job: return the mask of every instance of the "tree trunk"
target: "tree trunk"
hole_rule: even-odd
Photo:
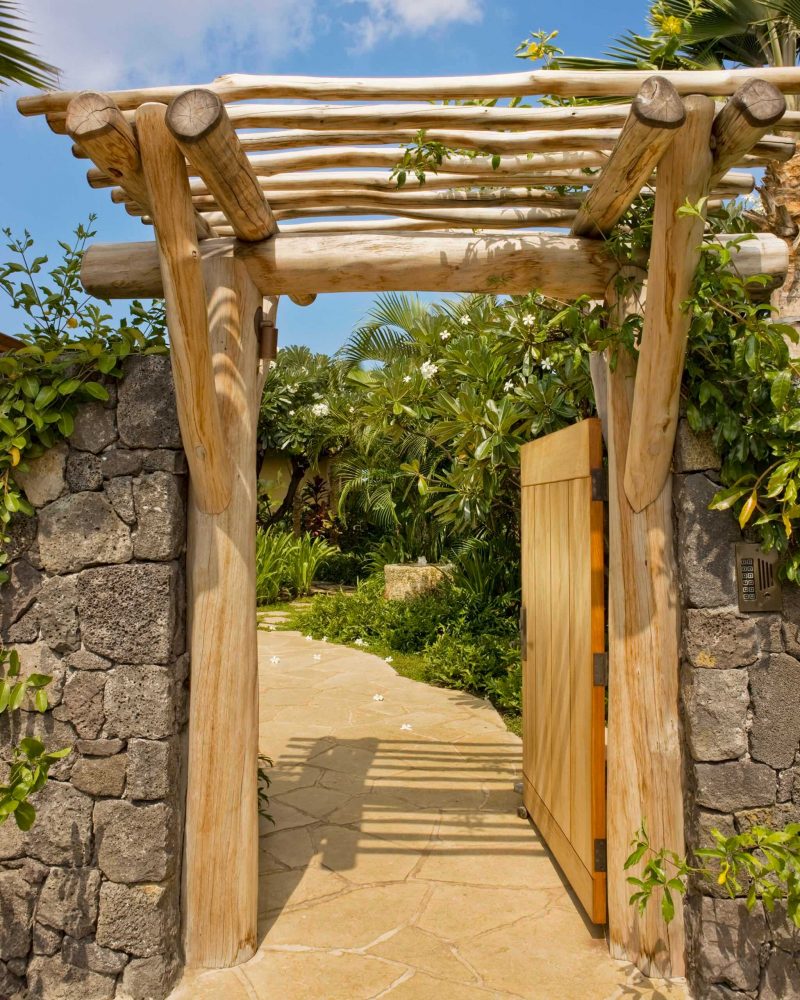
[[[309,467],[309,461],[303,456],[290,456],[292,470],[289,484],[285,496],[276,511],[269,516],[266,526],[268,528],[278,523],[291,511],[294,517],[296,495],[300,485]]]

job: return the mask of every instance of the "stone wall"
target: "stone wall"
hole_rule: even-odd
[[[682,593],[682,702],[687,770],[687,834],[691,846],[710,846],[712,827],[730,835],[760,823],[780,827],[800,820],[800,594],[796,587],[784,588],[784,614],[739,614],[735,578],[734,545],[742,536],[730,512],[710,512],[707,506],[716,490],[719,462],[708,442],[695,438],[682,423],[676,451],[676,541]],[[690,895],[688,905],[689,944],[694,993],[700,1000],[797,1000],[800,996],[800,935],[791,931],[780,909],[769,915],[760,904],[750,913],[742,899],[730,899],[725,887],[704,885]]]
[[[43,715],[29,711],[0,716],[0,758],[6,760],[20,734],[39,735],[50,750],[71,746],[74,751],[51,771],[51,780],[33,802],[39,813],[32,829],[23,835],[12,820],[0,826],[0,998],[25,997],[35,1000],[104,1000],[112,997],[163,998],[179,971],[179,893],[183,803],[181,737],[185,727],[187,662],[184,650],[185,457],[181,448],[168,358],[154,356],[128,359],[124,381],[111,385],[112,401],[83,406],[72,437],[34,462],[23,483],[38,517],[18,517],[12,528],[11,581],[0,589],[2,640],[19,651],[24,671],[52,673],[51,709]]]

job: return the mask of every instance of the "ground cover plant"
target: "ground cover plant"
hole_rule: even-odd
[[[307,533],[297,536],[289,532],[275,528],[259,529],[256,534],[256,596],[259,607],[273,604],[280,595],[287,597],[305,596],[311,593],[312,584],[319,575],[327,560],[337,553],[336,548],[321,537],[313,537]]]

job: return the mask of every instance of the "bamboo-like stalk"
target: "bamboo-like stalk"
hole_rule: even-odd
[[[341,206],[310,205],[296,208],[275,209],[275,219],[317,218],[327,216],[345,216],[372,215],[384,213],[416,219],[426,220],[469,229],[492,227],[533,227],[570,227],[576,214],[576,209],[556,207],[519,207],[515,208],[475,207],[443,208],[403,206],[381,208],[373,204],[352,202]],[[211,225],[225,225],[224,213],[210,211],[205,216]]]
[[[633,97],[652,72],[637,70],[603,72],[570,70],[539,70],[521,73],[448,77],[384,78],[334,78],[287,76],[229,75],[204,86],[226,103],[249,99],[373,100],[392,100],[529,96],[541,94],[595,97]],[[702,93],[713,96],[730,96],[745,79],[766,79],[784,93],[800,93],[800,70],[796,67],[758,67],[729,70],[665,71],[662,75],[674,85],[680,94]],[[122,109],[131,110],[148,101],[167,103],[196,84],[117,91],[112,95]],[[75,92],[51,92],[18,99],[18,111],[25,116],[64,111]]]

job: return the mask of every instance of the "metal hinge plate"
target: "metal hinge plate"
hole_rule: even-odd
[[[593,653],[593,682],[594,686],[606,687],[608,683],[608,653]]]
[[[591,497],[592,501],[608,502],[608,481],[606,469],[602,468],[596,468],[591,470]]]
[[[594,872],[607,872],[607,843],[606,839],[594,839]]]

